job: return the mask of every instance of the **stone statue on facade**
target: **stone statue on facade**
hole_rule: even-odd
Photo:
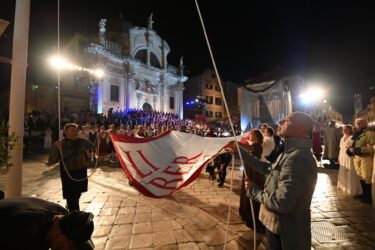
[[[153,17],[153,13],[151,13],[148,19],[148,23],[147,28],[149,29],[153,29],[153,22],[154,24]]]
[[[183,57],[180,58],[179,69],[179,74],[182,75],[183,75],[183,70],[185,66],[184,65],[183,61]]]
[[[104,34],[106,31],[106,26],[105,28],[107,20],[108,19],[101,19],[99,22],[99,33]]]

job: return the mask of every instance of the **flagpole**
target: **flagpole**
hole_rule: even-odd
[[[16,3],[14,23],[13,45],[12,56],[11,83],[10,89],[9,118],[9,134],[15,133],[18,136],[17,145],[23,145],[24,129],[24,105],[25,99],[26,77],[28,46],[29,23],[30,7],[30,0],[17,0]],[[16,197],[22,195],[22,174],[23,152],[23,147],[17,146],[11,152],[11,159],[12,167],[7,175],[6,186],[6,191],[7,197]]]

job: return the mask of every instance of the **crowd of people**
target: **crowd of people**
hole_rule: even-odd
[[[339,128],[332,121],[324,132],[323,136],[324,140],[324,149],[323,158],[330,162],[322,165],[327,168],[339,169],[337,186],[340,189],[365,203],[371,204],[373,199],[374,192],[372,183],[375,179],[373,172],[373,167],[375,163],[374,155],[375,147],[375,132],[369,128],[367,120],[360,118],[355,120],[354,127],[349,124]]]
[[[106,153],[110,148],[109,141],[108,132],[113,132],[130,136],[139,137],[153,137],[167,130],[171,129],[183,132],[191,133],[202,136],[215,136],[219,137],[230,136],[233,134],[228,120],[218,120],[211,122],[191,120],[192,119],[180,119],[178,115],[174,113],[162,112],[152,110],[148,111],[136,109],[124,111],[118,111],[111,113],[107,116],[100,114],[96,114],[90,111],[77,113],[63,112],[61,118],[61,124],[72,123],[78,124],[80,132],[79,136],[88,139],[101,139],[101,152]],[[31,140],[34,138],[40,138],[44,149],[49,150],[50,146],[62,136],[63,130],[58,131],[58,118],[44,112],[34,111],[25,116],[25,136],[26,140]],[[241,134],[239,123],[236,120],[234,126],[237,134]]]
[[[313,119],[307,114],[300,112],[294,112],[284,118],[275,132],[273,127],[263,123],[259,128],[252,129],[242,137],[239,148],[244,160],[244,173],[241,186],[239,212],[242,219],[249,228],[256,229],[259,237],[265,236],[269,249],[310,249],[311,243],[310,218],[310,206],[317,179],[317,161],[327,160],[326,168],[339,168],[337,187],[365,203],[371,204],[374,192],[372,184],[375,178],[373,174],[375,143],[375,132],[369,129],[367,121],[362,118],[356,119],[354,126],[346,125],[340,128],[331,120],[324,129],[315,125]],[[44,128],[44,136],[50,139],[44,141],[44,147],[51,147],[49,161],[50,165],[59,161],[63,188],[63,195],[67,202],[68,212],[79,211],[79,200],[81,193],[87,191],[87,169],[86,165],[88,149],[94,152],[95,148],[99,148],[98,156],[111,160],[114,150],[109,137],[110,132],[141,138],[156,136],[171,129],[203,136],[212,137],[231,136],[226,122],[211,124],[178,118],[177,114],[138,110],[130,110],[126,112],[115,112],[107,117],[88,113],[64,115],[63,120],[66,124],[61,132],[65,137],[64,141],[58,140],[60,133],[54,134],[55,119],[50,116],[36,113],[30,116],[25,124],[28,133],[40,125]],[[232,153],[238,151],[232,143],[225,152],[219,155],[208,164],[206,170],[212,180],[218,180],[218,187],[224,187],[226,170],[232,159]],[[83,180],[77,188],[74,178]],[[250,199],[256,216],[252,216]],[[237,133],[241,131],[237,123],[236,125]],[[322,151],[322,140],[324,147]]]

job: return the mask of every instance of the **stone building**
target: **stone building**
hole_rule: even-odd
[[[258,76],[251,79],[246,80],[243,87],[239,88],[239,100],[241,116],[241,129],[244,131],[257,127],[262,123],[267,123],[271,125],[277,124],[287,115],[293,111],[298,110],[298,104],[296,101],[304,83],[303,79],[298,75],[282,72],[275,70]]]
[[[211,120],[226,118],[228,116],[224,106],[224,102],[219,83],[213,70],[207,69],[201,74],[191,78],[185,83],[184,99],[185,108],[184,106],[185,117],[192,119],[202,117],[206,120],[210,121]],[[230,113],[234,116],[238,114],[237,93],[237,84],[230,82],[222,81],[223,86]],[[203,105],[200,104],[201,101]]]
[[[177,67],[168,64],[167,57],[171,50],[166,41],[157,34],[153,27],[152,13],[149,18],[147,27],[140,27],[134,26],[120,16],[120,18],[99,20],[98,34],[86,35],[78,32],[63,46],[61,54],[72,64],[77,66],[70,65],[68,70],[61,73],[61,110],[77,111],[81,109],[88,109],[106,115],[110,112],[118,110],[139,109],[151,109],[160,111],[177,113],[181,118],[183,114],[183,83],[188,79],[183,74],[183,57]],[[101,75],[92,74],[100,69]]]

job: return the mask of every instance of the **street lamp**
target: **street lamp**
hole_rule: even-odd
[[[69,66],[69,65],[65,59],[61,57],[57,57],[57,56],[55,57],[51,57],[50,59],[50,63],[52,67],[58,70],[64,69],[65,68]]]
[[[87,72],[92,75],[93,75],[98,79],[102,78],[104,76],[104,72],[103,70],[99,68],[91,69],[85,68],[71,63],[66,60],[62,57],[58,56],[54,56],[49,59],[49,61],[50,65],[57,70],[58,86],[57,85],[58,95],[58,121],[59,125],[58,126],[60,131],[61,122],[60,101],[61,97],[60,86],[60,71],[64,69],[67,69],[73,71],[83,71]]]
[[[318,87],[309,87],[305,92],[301,93],[299,97],[300,97],[301,101],[304,105],[310,105],[317,104],[321,102],[325,94],[325,91],[322,89]]]
[[[93,72],[94,75],[98,78],[102,78],[104,75],[104,71],[100,69],[95,69]]]

